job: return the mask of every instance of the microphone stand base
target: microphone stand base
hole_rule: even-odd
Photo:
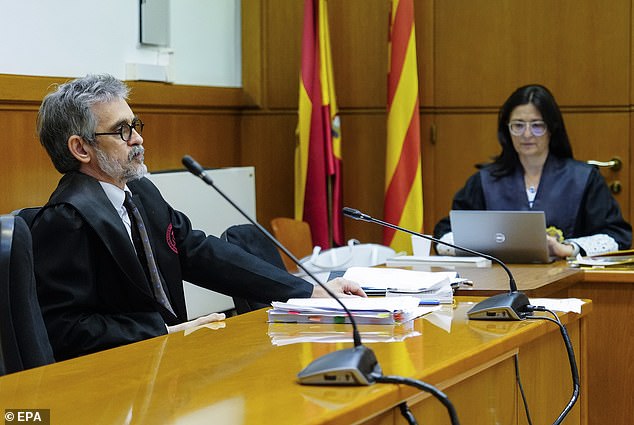
[[[523,292],[509,292],[490,297],[478,303],[470,309],[467,313],[468,318],[474,320],[504,320],[508,321],[517,320],[523,320],[526,316],[531,314],[531,311],[526,308],[530,303],[528,298]]]
[[[374,383],[374,376],[378,376],[382,375],[381,369],[372,350],[362,345],[348,349],[340,350],[327,354],[316,359],[298,373],[298,379],[300,384],[309,385],[326,385],[345,386],[370,385]]]

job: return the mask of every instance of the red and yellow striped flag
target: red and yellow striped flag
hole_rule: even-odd
[[[314,244],[326,248],[344,243],[342,210],[341,135],[333,79],[328,20],[327,4],[326,0],[305,0],[299,99],[299,142],[296,147],[295,156],[295,218],[309,223]]]
[[[423,226],[422,170],[421,161],[418,84],[413,0],[393,0],[390,18],[389,39],[389,69],[388,73],[386,182],[384,212],[384,220],[416,232],[422,232]],[[411,251],[410,235],[387,228],[384,231],[384,244],[390,246],[397,251]]]

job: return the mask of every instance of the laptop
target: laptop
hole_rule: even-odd
[[[455,244],[496,257],[506,263],[528,264],[533,263],[549,263],[555,260],[549,256],[548,247],[545,230],[546,226],[544,211],[491,211],[451,210],[450,215],[451,225]],[[456,255],[470,255],[464,251],[459,251]]]

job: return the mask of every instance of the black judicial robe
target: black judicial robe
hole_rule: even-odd
[[[49,201],[36,218],[32,227],[35,267],[39,299],[56,360],[61,360],[145,339],[166,333],[166,324],[173,325],[187,320],[182,279],[228,295],[257,300],[264,303],[296,297],[310,297],[314,287],[303,279],[297,278],[227,242],[193,229],[187,216],[170,207],[153,184],[145,178],[128,184],[146,225],[160,271],[166,282],[168,296],[175,311],[176,317],[155,301],[148,282],[122,221],[97,180],[78,171],[63,176]]]
[[[604,179],[595,167],[572,159],[562,159],[549,154],[543,170],[540,182],[532,208],[529,207],[523,176],[523,170],[519,168],[509,175],[497,178],[491,175],[489,167],[485,167],[470,177],[463,188],[455,194],[451,209],[460,210],[529,210],[545,212],[547,227],[554,226],[563,231],[565,238],[569,239],[600,234],[608,234],[617,242],[620,249],[630,249],[632,238],[631,225],[624,220],[617,202],[609,191]],[[445,217],[435,226],[434,235],[438,238],[451,231],[449,217]]]

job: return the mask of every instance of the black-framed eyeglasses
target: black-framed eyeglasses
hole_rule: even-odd
[[[547,130],[547,126],[545,122],[541,120],[530,121],[530,122],[518,120],[513,120],[509,122],[508,127],[511,134],[515,136],[520,136],[524,134],[528,126],[533,136],[538,137],[543,136]]]
[[[122,123],[120,129],[115,132],[105,132],[95,133],[94,136],[105,135],[119,135],[124,142],[128,142],[132,136],[132,131],[134,130],[140,135],[143,133],[144,123],[139,119],[134,119],[130,124],[126,123]]]

